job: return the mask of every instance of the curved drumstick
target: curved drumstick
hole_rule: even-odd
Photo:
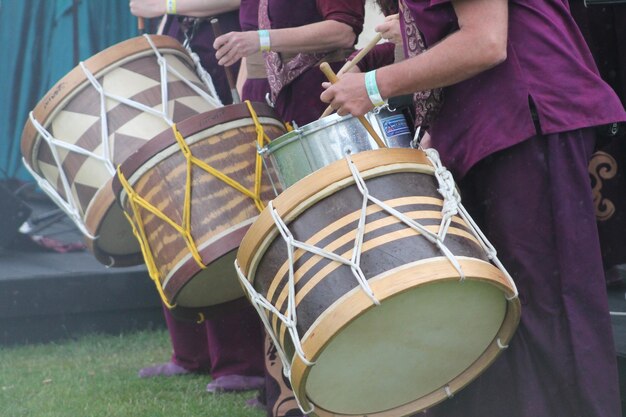
[[[357,53],[353,59],[345,63],[343,67],[337,72],[337,77],[347,72],[359,63],[366,54],[382,39],[382,35],[378,32],[375,37],[362,49]],[[329,105],[322,114],[319,118],[325,117],[332,113],[333,110]]]
[[[225,71],[228,83],[233,101],[233,104],[241,103],[241,99],[237,90],[236,85],[230,66],[224,66],[224,71]],[[215,38],[219,37],[222,34],[218,19],[214,18],[209,22],[211,23]]]
[[[364,116],[358,116],[358,119],[375,141],[380,148],[385,148],[387,147],[378,135],[371,125]],[[338,79],[336,75],[330,66],[327,62],[323,62],[320,66],[320,68],[330,82],[334,84]]]

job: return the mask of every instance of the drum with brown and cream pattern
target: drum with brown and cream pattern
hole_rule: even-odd
[[[190,53],[176,40],[166,36],[146,35],[125,41],[102,51],[77,66],[56,84],[35,107],[26,123],[22,136],[21,149],[25,164],[42,187],[71,217],[85,235],[89,247],[99,261],[107,265],[122,266],[142,263],[141,253],[128,225],[115,201],[110,182],[116,167],[137,149],[162,132],[170,129],[170,124],[221,106],[209,79],[203,77]]]
[[[263,103],[246,103],[227,106],[197,115],[177,124],[177,129],[186,147],[182,149],[173,131],[164,132],[139,149],[120,166],[120,172],[114,179],[114,188],[121,205],[132,221],[136,229],[142,231],[144,253],[152,278],[156,281],[166,304],[191,311],[243,298],[243,293],[233,266],[236,251],[243,236],[266,202],[281,190],[274,188],[271,174],[263,165],[257,149],[264,144],[259,142],[260,134],[267,142],[285,133],[285,126],[270,107]],[[251,194],[242,192],[239,186]],[[193,257],[196,250],[199,259]],[[186,239],[185,230],[190,232]]]

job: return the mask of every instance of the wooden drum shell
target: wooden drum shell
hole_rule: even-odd
[[[206,268],[202,269],[192,257],[183,237],[166,222],[144,209],[140,209],[140,215],[145,229],[150,252],[154,258],[165,297],[170,304],[177,303],[184,308],[201,308],[234,300],[243,296],[233,265],[236,250],[249,226],[259,213],[252,199],[195,165],[192,169],[191,232]],[[254,190],[255,168],[257,153],[257,132],[247,107],[245,103],[224,107],[192,117],[178,124],[177,128],[188,144],[191,154],[250,190]],[[182,226],[186,178],[186,160],[172,131],[161,134],[130,156],[120,169],[135,192],[177,224]],[[285,127],[268,105],[253,102],[253,107],[266,134],[273,139],[285,133]],[[130,205],[127,194],[116,175],[114,182],[115,192],[124,210],[137,226],[137,217]],[[273,174],[263,170],[261,198],[265,202],[277,195],[268,177]],[[219,294],[221,285],[229,286],[222,298]],[[184,301],[187,296],[192,301]]]
[[[468,291],[473,284],[460,283],[458,273],[451,264],[430,242],[376,206],[370,205],[367,211],[367,220],[360,265],[382,307],[401,295],[443,285],[466,285]],[[295,262],[297,328],[303,350],[309,360],[318,361],[339,335],[363,317],[379,309],[359,286],[349,267],[298,249],[294,252]],[[296,239],[350,258],[357,223],[363,197],[356,187],[345,161],[337,161],[306,177],[285,191],[272,203]],[[442,198],[438,193],[432,167],[421,151],[406,149],[384,149],[362,152],[352,156],[372,195],[436,233],[440,223]],[[484,350],[471,365],[445,382],[452,392],[459,390],[484,370],[500,353],[496,339],[505,344],[511,338],[519,320],[520,307],[517,299],[507,302],[504,298],[514,296],[514,290],[501,271],[488,262],[484,251],[464,220],[455,215],[445,241],[446,245],[460,262],[469,282],[485,283],[500,296],[505,310],[501,323],[491,324],[493,336],[485,342]],[[285,241],[278,234],[269,213],[266,209],[244,237],[237,258],[242,271],[258,293],[285,315],[287,303],[288,258]],[[319,364],[308,367],[294,351],[292,342],[282,322],[269,315],[273,330],[291,361],[291,375],[294,391],[305,409],[315,404],[314,416],[343,416],[362,415],[386,417],[409,415],[445,399],[447,394],[439,386],[396,404],[383,404],[380,408],[345,410],[340,407],[328,408],[311,398],[311,374]],[[342,397],[341,387],[351,384],[345,380],[343,385],[332,388]],[[346,356],[346,367],[350,367],[351,357]]]
[[[85,239],[89,248],[100,262],[113,266],[126,266],[141,263],[142,259],[139,248],[115,200],[111,186],[112,175],[105,167],[104,163],[92,157],[64,150],[59,151],[62,161],[62,171],[56,164],[48,143],[42,138],[29,118],[22,133],[21,150],[26,164],[52,186],[63,200],[70,201],[61,182],[61,174],[66,176],[84,226],[95,239]],[[103,149],[101,130],[101,95],[92,85],[81,67],[77,66],[54,85],[33,110],[33,116],[51,135],[61,141],[100,155]],[[83,63],[106,91],[160,110],[162,100],[160,70],[156,55],[149,42],[142,36],[125,41],[101,51]],[[162,118],[107,98],[105,103],[109,145],[111,149],[110,162],[115,166],[122,163],[131,154],[155,136],[170,128]],[[176,122],[215,108],[214,104],[209,103],[183,81],[170,74],[167,78],[169,117]],[[149,37],[160,54],[189,82],[208,94],[208,90],[196,73],[195,64],[188,52],[177,40],[167,36],[150,35]]]

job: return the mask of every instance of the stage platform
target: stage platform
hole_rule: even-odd
[[[144,266],[117,268],[108,268],[98,262],[90,252],[83,250],[61,253],[45,249],[34,243],[29,236],[17,233],[12,242],[0,248],[0,345],[16,345],[30,343],[41,343],[77,337],[84,334],[95,332],[114,334],[144,329],[165,327],[158,294]],[[616,313],[612,317],[613,329],[620,374],[623,409],[626,417],[626,315],[626,284],[609,290],[610,310]],[[82,243],[84,239],[67,217],[60,217],[56,223],[49,226],[45,231],[47,236],[65,244]],[[55,209],[40,203],[34,208],[39,215]],[[626,277],[626,268],[618,270]]]

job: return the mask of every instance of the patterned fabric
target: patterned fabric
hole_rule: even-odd
[[[268,79],[270,86],[270,98],[272,102],[275,102],[277,96],[283,88],[300,75],[317,64],[327,53],[309,53],[311,54],[300,53],[290,60],[283,62],[281,55],[276,52],[270,51],[263,53],[267,69]],[[259,7],[259,29],[271,29],[271,24],[269,18],[268,8],[269,0],[260,0]]]
[[[442,89],[434,89],[414,93],[413,99],[415,108],[415,125],[427,128],[436,116],[442,104],[443,98],[443,93]],[[404,48],[405,56],[412,57],[419,55],[426,50],[425,43],[414,19],[410,12],[408,11],[404,0],[400,0],[399,3],[401,22],[406,36],[404,44]]]

